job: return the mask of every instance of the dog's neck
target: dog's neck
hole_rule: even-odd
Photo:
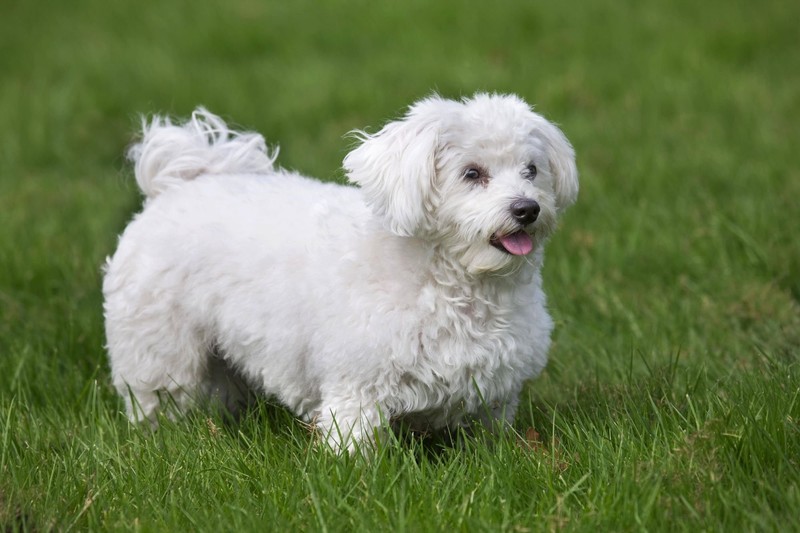
[[[471,272],[463,265],[463,254],[447,246],[440,241],[432,241],[419,237],[405,237],[392,234],[387,231],[373,234],[380,237],[367,243],[365,258],[374,257],[374,246],[380,246],[383,251],[381,255],[385,260],[380,262],[388,269],[393,269],[399,264],[406,264],[408,269],[402,272],[385,272],[385,276],[398,275],[409,278],[404,286],[418,288],[410,293],[395,296],[400,300],[419,303],[416,295],[427,286],[436,291],[438,301],[450,302],[456,307],[472,307],[476,304],[491,307],[509,304],[506,300],[520,290],[541,284],[540,272],[543,261],[543,243],[538,244],[531,253],[523,257],[515,257],[502,270]],[[378,268],[373,259],[371,265],[373,269]]]
[[[453,250],[442,244],[432,244],[431,249],[431,264],[433,272],[440,272],[456,280],[463,285],[512,283],[513,284],[527,283],[530,279],[530,273],[541,268],[543,261],[543,245],[538,244],[529,255],[521,257],[515,257],[504,267],[496,270],[482,269],[472,270],[469,265],[465,265],[464,254],[458,250]]]
[[[496,305],[500,294],[511,294],[516,288],[527,286],[539,279],[538,273],[543,262],[543,246],[538,246],[530,255],[523,258],[518,258],[501,271],[471,273],[465,269],[458,258],[440,245],[434,245],[432,249],[430,268],[431,279],[447,296],[455,301],[473,301],[478,300],[490,305]]]

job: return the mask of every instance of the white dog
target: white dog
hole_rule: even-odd
[[[401,120],[391,122],[374,135],[358,132],[360,143],[343,162],[353,187],[319,182],[273,166],[275,158],[259,134],[231,132],[222,120],[200,108],[181,126],[159,117],[144,125],[142,141],[130,150],[137,181],[146,197],[144,208],[122,234],[116,254],[107,261],[104,286],[107,341],[114,384],[125,400],[130,418],[154,422],[168,397],[180,411],[213,396],[234,405],[238,377],[254,390],[273,398],[316,427],[334,449],[350,449],[372,441],[387,420],[425,429],[512,422],[523,383],[545,367],[553,324],[548,314],[540,274],[545,243],[562,211],[576,200],[578,185],[573,148],[560,130],[515,96],[479,94],[459,102],[434,96],[413,104]]]

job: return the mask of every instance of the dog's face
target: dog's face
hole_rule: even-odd
[[[503,271],[537,249],[554,229],[558,214],[576,200],[578,187],[573,149],[559,129],[534,112],[518,97],[480,94],[460,102],[433,97],[414,104],[403,120],[390,123],[374,136],[362,134],[363,143],[345,158],[344,164],[351,181],[361,186],[368,202],[379,216],[383,217],[392,231],[399,235],[420,237],[438,243],[471,273]]]

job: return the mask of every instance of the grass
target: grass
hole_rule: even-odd
[[[0,523],[7,530],[446,530],[536,531],[723,530],[800,531],[800,248],[798,244],[800,176],[795,138],[800,114],[800,49],[796,45],[797,2],[588,1],[583,3],[461,2],[228,2],[49,2],[38,0],[4,5],[0,28],[0,252]],[[103,344],[99,267],[140,201],[122,157],[140,112],[186,114],[199,103],[281,144],[280,164],[326,179],[341,180],[340,162],[349,145],[341,136],[350,129],[378,125],[433,89],[453,98],[480,90],[516,92],[561,125],[578,150],[582,195],[548,248],[545,281],[557,327],[550,366],[526,393],[513,435],[464,438],[451,445],[412,439],[383,446],[371,461],[319,453],[305,428],[273,404],[262,403],[238,425],[201,413],[149,435],[128,425],[109,383]]]

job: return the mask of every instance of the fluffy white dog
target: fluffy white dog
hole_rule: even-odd
[[[360,143],[343,162],[353,187],[319,182],[276,167],[261,135],[232,131],[217,117],[200,108],[180,126],[158,116],[144,126],[143,139],[130,150],[137,181],[146,197],[144,208],[122,234],[116,254],[107,261],[104,286],[107,341],[114,384],[124,398],[131,419],[156,421],[158,411],[170,403],[180,411],[214,396],[233,407],[239,397],[239,378],[254,390],[274,398],[314,426],[334,449],[353,449],[372,440],[387,420],[425,429],[512,422],[523,383],[545,367],[552,326],[542,288],[543,247],[562,211],[576,200],[578,185],[573,149],[561,131],[516,96],[480,94],[458,102],[433,96],[413,104],[402,119],[389,123],[375,135],[358,132]]]

